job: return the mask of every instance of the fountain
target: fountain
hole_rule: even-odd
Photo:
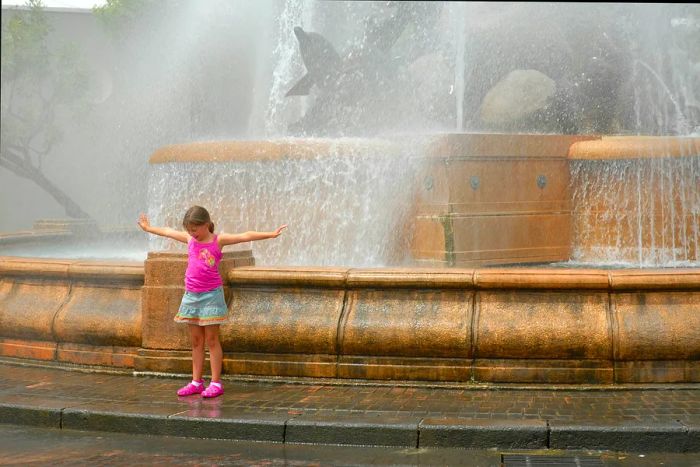
[[[315,3],[290,0],[279,6],[274,62],[266,64],[270,83],[265,95],[251,100],[270,104],[253,109],[246,138],[164,143],[150,151],[147,199],[152,223],[178,227],[181,214],[191,203],[208,206],[220,230],[231,231],[289,223],[289,232],[278,241],[230,250],[222,265],[233,323],[222,327],[225,373],[250,375],[476,382],[593,383],[597,384],[700,382],[699,308],[700,154],[698,87],[691,58],[700,12],[695,6],[564,4],[549,8],[526,4],[451,4],[413,2]],[[189,372],[188,335],[171,320],[182,293],[184,249],[153,237],[145,264],[6,257],[0,263],[0,355],[150,372]],[[671,67],[659,66],[656,41],[674,39]],[[3,246],[38,234],[5,235]],[[66,227],[47,233],[65,235]]]

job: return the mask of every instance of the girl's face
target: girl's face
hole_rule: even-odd
[[[200,241],[209,239],[211,232],[209,232],[209,224],[202,224],[198,225],[194,224],[188,224],[187,229],[187,233],[196,240]]]

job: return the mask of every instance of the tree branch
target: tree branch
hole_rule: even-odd
[[[73,218],[90,218],[90,216],[62,190],[45,176],[42,171],[17,155],[12,154],[6,149],[0,153],[0,166],[4,167],[21,177],[32,181],[49,194],[63,207],[67,215]]]

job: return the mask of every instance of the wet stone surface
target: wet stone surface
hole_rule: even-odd
[[[0,363],[0,422],[58,428],[173,436],[271,441],[283,443],[362,444],[413,447],[428,447],[420,444],[421,432],[426,443],[435,436],[433,446],[454,447],[496,447],[633,450],[637,448],[681,452],[700,452],[700,385],[588,388],[493,387],[469,386],[335,384],[330,382],[262,381],[229,378],[224,380],[226,394],[216,399],[203,399],[199,396],[179,397],[174,394],[188,379],[74,371],[44,366],[22,365],[7,360]],[[534,434],[522,438],[528,429]]]

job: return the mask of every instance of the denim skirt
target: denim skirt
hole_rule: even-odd
[[[174,319],[175,322],[202,326],[222,324],[228,322],[228,310],[226,305],[222,286],[216,289],[201,293],[186,291],[183,297],[179,310]]]

